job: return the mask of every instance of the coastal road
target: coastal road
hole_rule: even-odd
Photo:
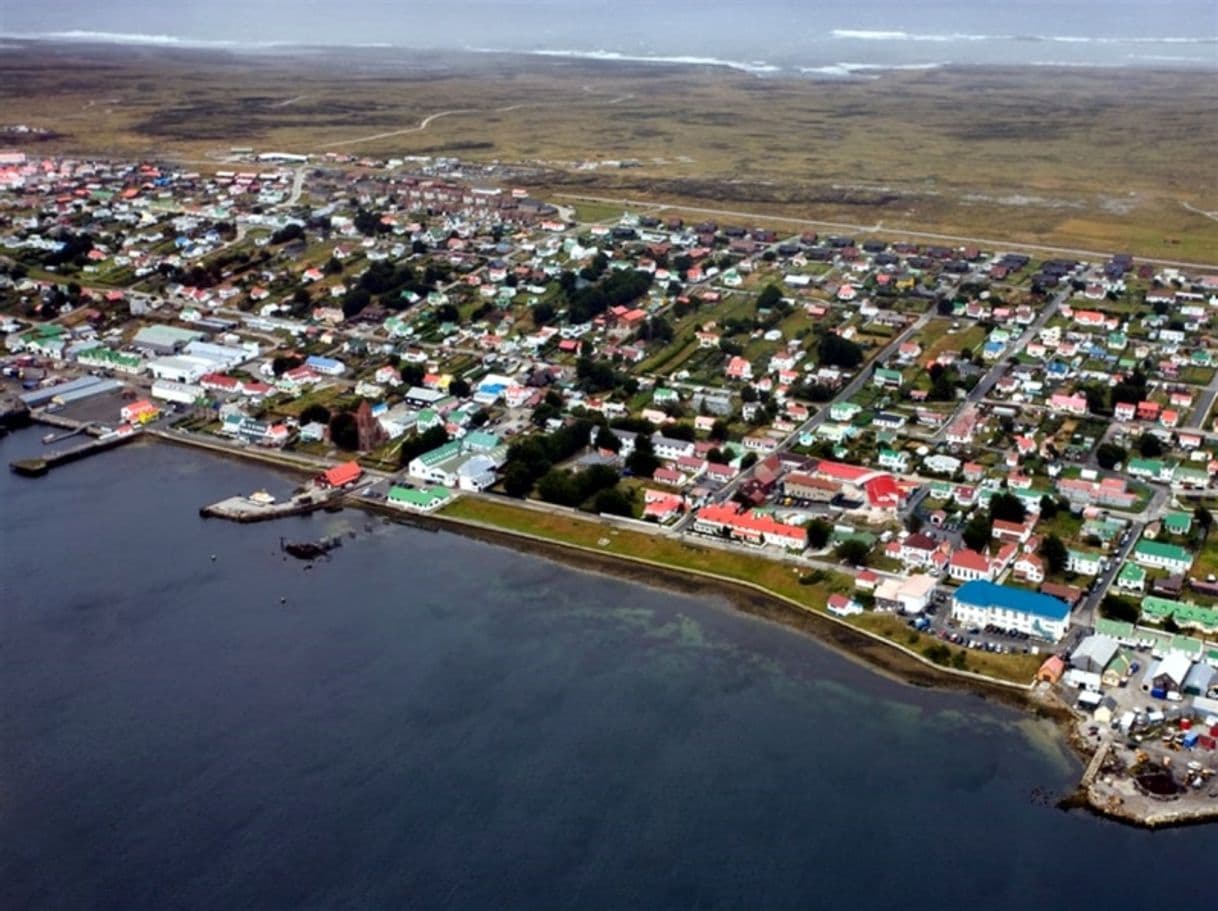
[[[855,233],[876,233],[882,230],[897,237],[975,245],[988,248],[1016,251],[1026,251],[1091,260],[1104,260],[1111,256],[1111,251],[1106,252],[989,238],[971,237],[912,230],[879,223],[873,226],[779,216],[771,213],[762,213],[700,207],[659,201],[661,208],[760,223],[777,222],[813,227],[823,227]],[[611,197],[567,194],[554,194],[559,198],[619,205],[656,205],[658,200],[632,201]],[[1218,263],[1189,262],[1155,258],[1139,257],[1137,261],[1176,268],[1218,270]]]

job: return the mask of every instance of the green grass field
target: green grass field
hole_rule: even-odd
[[[306,60],[174,49],[17,45],[0,59],[0,97],[7,119],[55,130],[36,151],[181,160],[199,168],[218,167],[233,145],[314,153],[337,151],[371,155],[454,154],[478,162],[519,162],[533,169],[518,180],[543,193],[599,196],[613,201],[578,201],[578,216],[600,220],[620,215],[620,199],[660,201],[696,220],[710,209],[749,213],[719,220],[766,223],[787,231],[780,218],[837,220],[898,234],[908,229],[1208,262],[1218,247],[1218,222],[1190,209],[1218,210],[1218,100],[1209,81],[1189,72],[971,68],[885,74],[881,79],[825,82],[752,76],[697,67],[611,66],[532,58],[418,54],[410,66],[372,53],[313,55]],[[422,120],[443,110],[455,112],[419,128]]]

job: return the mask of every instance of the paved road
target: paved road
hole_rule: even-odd
[[[937,444],[942,442],[949,428],[964,409],[973,407],[987,397],[989,393],[1007,370],[1007,355],[1003,355],[973,388],[947,421],[929,438],[929,442]],[[1063,290],[1044,306],[1036,318],[1024,331],[1008,350],[1013,352],[1022,350],[1031,342],[1060,306],[1070,295],[1071,291]]]
[[[1031,251],[1091,260],[1106,260],[1112,251],[1105,252],[1038,244],[1020,243],[1015,241],[944,234],[911,230],[891,226],[885,227],[880,223],[870,226],[778,216],[771,213],[761,213],[699,207],[673,203],[662,203],[663,208],[687,212],[765,223],[779,222],[817,227],[825,227],[855,233],[876,233],[882,230],[897,237],[969,244],[996,249]],[[565,194],[557,194],[561,198],[620,205],[654,205],[656,200],[630,201],[611,197]],[[1180,261],[1140,257],[1138,261],[1160,265],[1183,268],[1218,269],[1218,264]]]
[[[1218,370],[1209,383],[1200,393],[1188,420],[1182,425],[1181,429],[1193,429],[1198,430],[1203,427],[1218,394]]]

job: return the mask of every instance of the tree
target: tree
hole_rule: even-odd
[[[298,223],[292,222],[275,231],[271,236],[270,242],[277,245],[300,239],[304,237],[304,228]]]
[[[1207,538],[1213,523],[1213,515],[1204,505],[1198,504],[1194,511],[1193,515],[1194,519],[1203,532],[1203,539]]]
[[[814,550],[818,550],[822,549],[827,545],[832,533],[832,528],[828,522],[818,518],[812,520],[807,527],[807,538],[809,547]]]
[[[471,387],[469,382],[462,378],[457,378],[452,380],[448,388],[448,393],[458,398],[464,398],[469,396],[471,392]]]
[[[417,457],[440,447],[449,441],[448,435],[443,425],[436,425],[424,432],[416,435],[403,442],[399,448],[399,467],[406,467]]]
[[[1062,540],[1055,534],[1050,534],[1043,541],[1040,548],[1040,552],[1045,561],[1048,570],[1052,573],[1060,573],[1064,571],[1068,561],[1068,552]]]
[[[775,285],[771,283],[766,286],[759,294],[756,300],[756,310],[762,310],[772,309],[782,300],[782,294],[780,289]]]
[[[721,419],[716,419],[712,425],[708,435],[710,440],[716,442],[723,442],[728,439],[729,431],[729,425]]]
[[[306,407],[301,413],[299,419],[301,424],[317,423],[328,424],[331,418],[331,412],[323,405],[319,403],[315,403]]]
[[[1113,594],[1107,594],[1102,600],[1100,606],[1100,614],[1105,618],[1133,623],[1138,622],[1140,615],[1140,610],[1138,606],[1127,598]]]
[[[1058,504],[1048,495],[1041,496],[1039,514],[1041,519],[1047,520],[1051,520],[1055,518],[1058,513]]]
[[[905,523],[907,530],[911,533],[919,533],[923,527],[924,523],[923,518],[915,512],[911,512],[907,518]]]
[[[655,455],[651,437],[640,435],[635,438],[635,445],[633,450],[626,460],[626,467],[634,476],[650,478],[660,466],[660,461]]]
[[[1021,499],[1010,493],[997,493],[990,499],[989,511],[992,519],[999,519],[1010,522],[1021,523],[1025,520],[1027,512]]]
[[[532,490],[534,483],[533,475],[523,463],[515,463],[508,466],[505,471],[503,483],[505,492],[511,497],[525,497]]]
[[[340,412],[331,418],[329,428],[331,442],[340,449],[350,452],[358,451],[359,445],[359,434],[355,416],[349,412]]]
[[[817,350],[820,363],[827,366],[836,366],[848,369],[856,367],[863,362],[863,352],[860,346],[849,340],[843,338],[835,333],[830,332],[821,337]]]
[[[755,465],[758,460],[758,456],[756,452],[748,452],[743,457],[740,464],[740,469],[743,471],[748,469]]]
[[[595,495],[593,506],[595,512],[599,513],[629,517],[633,515],[633,503],[631,499],[623,490],[616,486],[601,491]]]
[[[1163,454],[1163,446],[1161,441],[1155,434],[1148,432],[1143,432],[1139,438],[1137,443],[1138,451],[1143,458],[1156,458]]]
[[[842,561],[852,566],[862,566],[867,564],[871,549],[865,541],[855,538],[848,538],[838,544],[834,551],[835,556]]]
[[[962,530],[962,539],[967,546],[976,551],[981,552],[986,548],[991,538],[992,530],[992,523],[989,514],[983,510],[974,513]]]
[[[1104,470],[1112,470],[1119,464],[1123,464],[1128,455],[1127,450],[1112,443],[1103,443],[1096,449],[1096,457],[1098,465]]]
[[[598,431],[595,442],[598,449],[619,453],[622,445],[620,438],[608,427],[602,426]]]
[[[295,355],[279,355],[272,359],[272,368],[273,372],[276,377],[282,376],[286,372],[300,366],[304,363],[304,359]]]

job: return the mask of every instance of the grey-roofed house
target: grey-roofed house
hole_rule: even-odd
[[[1187,695],[1200,696],[1207,696],[1217,673],[1215,668],[1205,663],[1199,663],[1194,665],[1183,681],[1182,692]]]
[[[1086,637],[1082,641],[1070,656],[1070,667],[1077,669],[1102,674],[1114,658],[1119,648],[1119,643],[1116,639],[1103,635],[1096,634]]]

